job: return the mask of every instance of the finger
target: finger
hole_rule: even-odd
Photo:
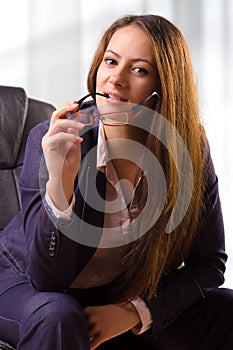
[[[98,332],[95,328],[94,330],[94,325],[87,322],[89,337],[90,339],[94,337],[94,335],[98,333]]]
[[[91,316],[92,308],[92,307],[88,306],[84,308],[83,311],[84,314],[87,318],[90,314]]]
[[[83,129],[85,126],[85,124],[79,122],[74,120],[60,119],[58,119],[51,123],[48,133],[48,134],[52,134],[57,133],[63,131],[67,131],[68,128],[72,128],[78,131]]]
[[[90,350],[94,350],[95,349],[102,343],[103,343],[103,340],[100,339],[102,338],[98,335],[94,336],[90,339]]]
[[[70,133],[75,135],[78,136],[81,131],[85,126],[83,123],[79,123],[79,122],[65,120],[63,119],[64,120],[59,120],[55,121],[53,125],[50,125],[50,127],[48,131],[45,135],[44,137],[47,138],[53,135],[60,133]]]
[[[51,122],[52,122],[57,119],[60,119],[67,118],[67,113],[73,113],[77,111],[79,106],[76,101],[72,101],[72,102],[66,104],[60,108],[54,111],[51,118]]]
[[[79,130],[72,128],[68,128],[67,131],[67,133],[72,134],[78,136],[79,134],[78,130],[79,132]]]
[[[76,143],[80,143],[84,140],[82,138],[76,135],[63,132],[62,132],[52,135],[46,139],[44,139],[42,145],[43,145],[43,149],[48,148],[54,149],[55,148],[63,142],[69,142],[73,144]]]
[[[74,113],[68,112],[67,115],[67,119],[72,120],[81,121],[83,117],[82,114],[82,112],[81,114],[78,110],[77,112],[72,112]]]
[[[88,306],[84,308],[83,311],[84,314],[87,320],[91,318],[90,317],[94,314],[95,314],[95,311],[96,307],[90,306]]]

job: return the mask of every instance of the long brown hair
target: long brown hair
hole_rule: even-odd
[[[179,151],[176,140],[172,141],[173,156],[165,148],[161,141],[151,135],[147,138],[147,147],[156,157],[162,165],[166,180],[167,190],[165,205],[161,215],[154,225],[140,238],[136,241],[126,259],[127,269],[115,284],[114,288],[116,301],[120,302],[131,300],[138,295],[149,299],[155,294],[162,275],[176,269],[187,257],[198,230],[200,213],[203,208],[203,196],[205,185],[205,179],[203,159],[203,149],[205,141],[205,133],[201,123],[199,112],[196,88],[194,80],[191,60],[186,42],[180,31],[170,22],[162,17],[154,15],[128,15],[115,21],[104,34],[94,57],[88,76],[88,88],[90,92],[94,92],[96,87],[96,74],[112,35],[120,28],[130,25],[137,25],[146,32],[151,41],[160,83],[160,98],[156,108],[157,112],[163,116],[177,131],[187,148],[193,166],[193,188],[190,202],[182,221],[175,227],[171,233],[167,233],[166,226],[176,204],[179,184],[179,176],[174,159],[174,152]],[[187,181],[183,193],[188,190],[189,182]],[[142,191],[143,200],[146,200],[146,192]],[[158,128],[158,120],[156,125],[152,125],[152,128]],[[181,159],[181,169],[185,160]],[[179,204],[182,211],[182,199]],[[189,176],[188,172],[182,176]]]

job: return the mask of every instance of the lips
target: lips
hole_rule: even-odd
[[[127,100],[123,97],[118,94],[110,92],[106,92],[106,93],[108,96],[108,102],[114,103],[118,103],[127,102]]]

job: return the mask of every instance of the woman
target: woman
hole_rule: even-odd
[[[188,50],[182,35],[176,27],[164,18],[152,15],[125,17],[115,21],[103,35],[89,71],[88,88],[95,100],[83,104],[73,101],[54,112],[50,121],[39,125],[30,134],[20,182],[22,195],[22,210],[10,223],[1,236],[1,247],[6,247],[1,253],[1,277],[3,281],[0,308],[0,336],[22,349],[112,349],[125,347],[167,349],[232,349],[233,341],[231,307],[233,303],[233,291],[217,288],[223,283],[225,267],[224,232],[217,180],[199,114],[196,92]],[[90,113],[92,121],[86,126],[83,117]]]

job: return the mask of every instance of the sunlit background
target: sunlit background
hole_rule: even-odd
[[[227,267],[225,286],[233,288],[233,230],[231,220],[233,213],[232,207],[233,193],[233,85],[233,0],[98,0],[0,0],[0,85],[10,85],[24,87],[29,96],[50,102],[58,107],[67,101],[78,98],[87,92],[86,83],[87,72],[95,49],[102,33],[114,19],[127,13],[152,13],[161,15],[170,20],[181,29],[190,47],[199,95],[200,107],[210,144],[217,174],[219,178],[221,199],[225,223],[227,252],[229,256]]]

